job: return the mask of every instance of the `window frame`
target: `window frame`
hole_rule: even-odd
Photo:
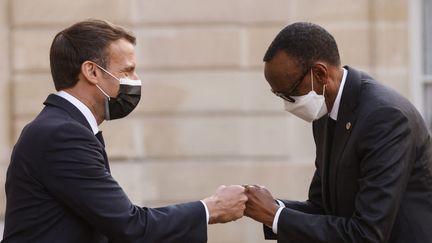
[[[423,0],[411,0],[409,7],[409,14],[410,36],[410,70],[411,98],[413,103],[424,117],[424,105],[423,88],[422,90],[423,82],[423,58],[422,54],[423,46],[423,37],[422,33],[423,27],[423,13],[422,8]]]

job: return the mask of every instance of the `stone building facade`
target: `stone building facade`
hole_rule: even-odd
[[[313,171],[314,147],[310,125],[284,112],[282,101],[272,94],[263,76],[263,54],[273,38],[285,25],[298,21],[308,21],[318,23],[333,33],[339,45],[342,63],[370,72],[374,76],[416,102],[411,77],[410,10],[412,2],[407,0],[216,0],[184,0],[180,1],[160,0],[0,0],[0,181],[3,186],[11,149],[24,125],[38,113],[46,96],[54,90],[49,71],[49,48],[54,35],[59,31],[77,21],[89,18],[102,18],[131,29],[137,36],[138,73],[143,81],[143,97],[136,111],[126,119],[104,123],[101,128],[104,132],[113,173],[135,204],[153,207],[172,203],[201,199],[213,193],[220,184],[264,184],[276,197],[305,200]],[[231,224],[209,226],[209,243],[264,243],[260,225],[245,217]],[[1,214],[5,208],[4,190],[0,191]]]

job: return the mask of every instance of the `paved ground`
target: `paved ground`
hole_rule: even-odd
[[[4,238],[3,237],[4,222],[0,222],[0,239]]]

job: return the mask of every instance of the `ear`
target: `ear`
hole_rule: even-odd
[[[328,83],[329,77],[330,75],[329,70],[326,64],[324,63],[318,62],[313,65],[312,68],[315,79],[319,84],[323,85],[327,85]]]
[[[85,78],[87,81],[93,84],[97,84],[99,83],[98,76],[100,75],[99,70],[96,65],[96,64],[90,61],[85,61],[81,66],[81,73]]]

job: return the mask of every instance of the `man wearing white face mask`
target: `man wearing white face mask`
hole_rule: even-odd
[[[98,126],[104,121],[123,118],[134,110],[141,98],[141,83],[135,71],[135,37],[129,32],[120,27],[101,20],[87,20],[75,24],[56,35],[51,46],[50,55],[51,72],[57,93],[49,95],[44,103],[45,106],[38,116],[24,128],[13,150],[6,180],[6,192],[7,202],[3,243],[29,242],[36,243],[58,242],[67,243],[122,243],[126,242],[155,243],[203,243],[207,241],[207,225],[232,221],[242,217],[247,199],[242,186],[238,185],[219,187],[215,194],[202,200],[155,208],[141,207],[133,204],[111,174],[104,142]]]
[[[313,77],[313,71],[311,68],[310,72],[311,82],[311,90],[308,94],[301,96],[293,96],[290,98],[294,101],[291,101],[287,98],[285,101],[283,93],[273,92],[280,97],[284,99],[285,110],[291,113],[308,122],[311,122],[318,119],[322,117],[328,113],[327,107],[325,103],[325,84],[323,87],[323,91],[322,95],[318,95],[315,91],[313,86],[314,82]]]
[[[265,54],[265,76],[274,94],[282,98],[287,111],[308,122],[312,122],[313,134],[316,146],[316,169],[310,186],[308,201],[275,200],[268,190],[260,186],[246,186],[247,202],[246,215],[264,224],[265,237],[269,239],[276,239],[280,243],[408,243],[432,243],[432,144],[430,135],[421,116],[411,103],[393,90],[384,86],[365,73],[348,66],[341,67],[337,45],[333,37],[323,27],[310,23],[295,23],[288,26],[279,33]]]

